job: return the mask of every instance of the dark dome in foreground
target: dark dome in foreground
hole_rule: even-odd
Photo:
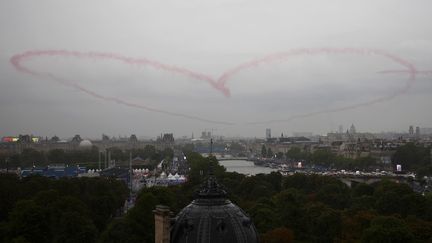
[[[222,242],[226,243],[233,242],[240,242],[251,243],[258,242],[258,235],[252,221],[243,210],[229,201],[226,197],[226,193],[218,184],[212,173],[207,181],[199,192],[197,198],[177,215],[171,233],[171,242],[207,242],[205,243]]]

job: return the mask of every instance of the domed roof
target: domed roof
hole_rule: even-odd
[[[171,231],[171,242],[177,242],[181,243],[192,242],[243,242],[251,243],[258,242],[258,236],[254,224],[248,215],[240,208],[226,198],[226,193],[217,182],[211,172],[209,178],[198,193],[196,199],[182,210],[175,218],[175,222]]]
[[[89,140],[83,140],[79,143],[79,147],[90,147],[92,146],[92,142]]]

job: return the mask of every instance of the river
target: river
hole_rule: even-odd
[[[242,160],[225,160],[223,161],[219,161],[219,164],[225,167],[228,173],[229,172],[236,172],[241,174],[250,175],[255,175],[260,173],[267,174],[278,170],[267,167],[256,166],[252,161]]]

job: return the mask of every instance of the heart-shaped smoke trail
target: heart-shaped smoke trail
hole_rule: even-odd
[[[84,52],[61,50],[51,50],[29,51],[15,55],[10,60],[12,64],[18,71],[32,75],[51,79],[61,84],[73,87],[83,92],[96,98],[132,107],[179,117],[210,123],[229,125],[235,125],[231,122],[213,120],[195,116],[158,109],[141,104],[129,102],[119,98],[109,97],[95,92],[79,85],[75,82],[58,77],[48,72],[40,72],[29,69],[22,64],[24,61],[34,57],[49,56],[54,56],[84,58],[90,58],[104,60],[106,59],[119,61],[128,65],[136,65],[147,66],[169,72],[175,73],[186,76],[192,79],[199,80],[207,83],[226,97],[230,97],[230,91],[227,87],[227,83],[235,75],[243,71],[257,67],[261,65],[287,60],[296,56],[335,55],[348,55],[377,56],[382,57],[399,65],[405,68],[404,70],[395,70],[383,71],[380,73],[406,73],[409,75],[406,85],[401,89],[387,96],[377,98],[364,102],[337,108],[295,115],[285,119],[250,122],[245,124],[260,124],[276,122],[286,122],[295,119],[308,117],[322,114],[342,111],[375,104],[389,100],[406,93],[414,84],[417,73],[423,73],[428,74],[429,71],[417,71],[413,64],[397,56],[381,50],[358,48],[304,48],[300,49],[294,49],[289,51],[276,53],[269,55],[243,63],[225,72],[217,79],[201,73],[192,71],[185,68],[165,64],[155,61],[143,58],[138,59],[116,54],[99,52]]]

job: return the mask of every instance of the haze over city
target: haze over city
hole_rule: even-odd
[[[103,132],[115,136],[122,135],[155,136],[163,132],[171,132],[178,136],[197,134],[205,130],[224,136],[264,137],[265,128],[271,127],[274,133],[310,132],[322,134],[355,124],[359,131],[407,131],[408,126],[432,127],[432,115],[430,111],[432,87],[432,29],[428,28],[432,6],[431,1],[334,1],[328,2],[302,1],[189,1],[185,2],[137,1],[44,1],[4,0],[0,2],[0,135],[32,134],[46,136],[72,137],[75,133],[98,139]]]

